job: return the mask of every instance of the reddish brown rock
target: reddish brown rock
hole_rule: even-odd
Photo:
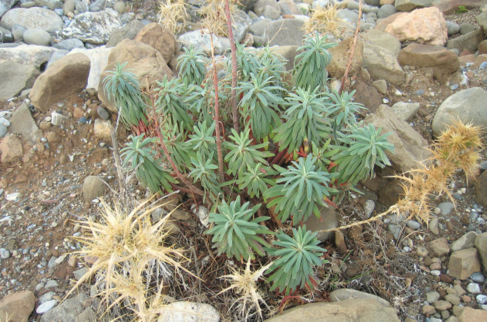
[[[23,150],[21,142],[15,135],[9,135],[1,140],[0,145],[0,163],[8,163],[12,162],[21,158],[23,154]]]
[[[166,29],[160,24],[154,22],[145,26],[141,29],[137,35],[134,40],[144,43],[152,47],[160,52],[166,62],[170,62],[174,56],[177,48],[176,40],[174,36],[170,31]]]
[[[51,106],[63,100],[69,96],[78,93],[86,87],[90,70],[90,59],[84,54],[79,53],[66,56],[56,61],[43,73],[37,78],[29,95],[33,105],[41,111],[48,111]]]
[[[415,44],[411,44],[399,52],[398,60],[401,66],[409,65],[419,67],[432,67],[436,79],[442,80],[451,74],[459,70],[460,64],[458,57],[451,51],[444,47],[438,46]]]

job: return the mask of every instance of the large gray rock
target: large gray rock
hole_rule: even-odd
[[[158,319],[159,322],[169,322],[192,321],[216,322],[220,321],[220,315],[216,309],[210,305],[201,303],[189,302],[175,302],[165,306],[160,315]]]
[[[485,39],[482,31],[483,30],[479,29],[449,40],[445,46],[449,49],[457,49],[460,53],[465,49],[469,50],[470,52],[475,53],[477,50],[480,42]]]
[[[487,12],[485,11],[480,14],[481,15],[476,16],[476,20],[477,22],[481,27],[484,32],[484,34],[487,34]]]
[[[376,128],[382,128],[381,135],[389,132],[393,133],[387,137],[388,141],[394,145],[394,152],[386,151],[386,153],[395,168],[404,172],[418,167],[419,163],[427,160],[430,156],[430,152],[424,148],[428,146],[428,145],[426,140],[406,122],[399,119],[387,105],[380,105],[374,113],[366,117],[365,122],[374,124]]]
[[[200,50],[208,56],[212,55],[211,54],[211,37],[213,37],[213,41],[214,51],[215,55],[221,55],[223,52],[223,46],[218,36],[209,34],[202,30],[197,30],[189,32],[183,34],[178,37],[178,41],[185,47],[188,48],[192,46]]]
[[[14,62],[4,62],[0,64],[0,101],[5,101],[15,96],[20,93],[23,89],[32,87],[33,84],[36,78],[39,74],[39,71],[32,65],[27,65],[21,64]]]
[[[8,10],[18,1],[16,0],[0,0],[0,17]]]
[[[322,321],[331,322],[374,321],[381,321],[396,322],[400,321],[394,308],[385,306],[376,300],[367,298],[359,298],[330,303],[323,302],[319,303],[313,303],[300,306],[286,311],[267,320],[269,322],[287,322],[291,321],[296,322]]]
[[[357,299],[361,298],[372,299],[380,303],[384,306],[386,307],[390,307],[390,303],[387,301],[378,296],[371,294],[359,291],[352,289],[338,289],[332,292],[331,292],[329,296],[331,301],[334,302],[338,302],[353,299]]]
[[[401,49],[401,44],[399,40],[395,37],[388,33],[378,30],[374,30],[366,31],[363,35],[364,42],[367,42],[380,47],[389,51],[396,57],[397,57]]]
[[[8,11],[4,14],[0,22],[2,26],[10,30],[15,23],[29,29],[39,28],[49,32],[54,32],[62,30],[64,25],[61,17],[51,10],[37,7],[32,8],[15,8]]]
[[[11,123],[9,127],[9,132],[21,135],[28,140],[33,144],[37,141],[36,140],[42,137],[42,132],[37,126],[32,116],[27,103],[23,103],[12,115]]]
[[[363,67],[368,70],[373,79],[383,79],[393,84],[398,85],[403,84],[405,78],[405,74],[392,52],[376,45],[368,44],[364,44],[363,57]]]
[[[63,100],[70,95],[78,93],[86,87],[90,68],[90,60],[86,55],[78,53],[79,54],[68,55],[58,60],[48,69],[38,77],[29,95],[33,105],[42,111],[48,111],[51,106],[56,103]]]
[[[441,104],[436,113],[433,120],[432,125],[433,134],[437,136],[456,120],[460,120],[464,123],[471,123],[482,128],[487,128],[487,91],[479,87],[475,87],[460,91],[450,96]]]
[[[241,43],[245,38],[249,30],[250,25],[252,21],[248,15],[244,12],[240,10],[238,10],[234,13],[233,18],[232,25],[232,29],[234,36],[235,41]]]
[[[33,310],[36,302],[36,298],[33,292],[29,291],[22,291],[18,292],[12,293],[4,297],[0,302],[0,316],[3,317],[7,316],[9,317],[8,321],[27,321],[29,316]]]
[[[144,23],[140,20],[132,20],[132,21],[120,28],[112,32],[108,41],[106,44],[107,47],[114,47],[124,39],[129,39],[133,40],[144,26]]]
[[[151,84],[155,84],[156,81],[161,81],[166,75],[169,80],[173,77],[173,73],[167,65],[159,51],[148,45],[132,40],[126,39],[113,48],[109,56],[107,65],[100,78],[102,81],[108,74],[108,72],[113,70],[117,62],[122,63],[127,62],[126,68],[130,69],[136,76],[140,83],[141,88],[148,88]],[[108,100],[108,97],[106,93],[102,82],[100,82],[98,89],[98,95],[100,99],[110,111],[117,112],[117,109],[112,101]]]
[[[109,39],[111,33],[121,27],[121,22],[118,13],[111,9],[107,9],[99,12],[86,12],[75,16],[73,20],[67,28],[63,29],[62,34],[63,38],[77,38],[83,41],[83,42],[98,45],[105,44]]]
[[[42,315],[40,322],[59,321],[80,321],[93,322],[97,320],[92,320],[92,316],[87,320],[79,318],[87,315],[83,313],[87,309],[92,310],[89,307],[85,309],[85,303],[89,303],[88,298],[84,293],[81,293],[75,297],[68,299],[57,306],[53,309]]]
[[[23,33],[23,37],[24,41],[28,44],[45,46],[49,46],[51,41],[51,37],[49,33],[42,29],[37,28],[33,29],[28,29]]]
[[[101,79],[101,75],[108,63],[108,58],[113,48],[106,48],[105,46],[101,46],[92,49],[78,48],[72,50],[68,55],[79,53],[86,55],[90,60],[90,68],[86,90],[91,93],[97,93]]]
[[[456,251],[469,248],[474,247],[475,244],[475,240],[477,236],[477,233],[473,231],[470,231],[461,237],[456,241],[452,243],[451,248],[452,251]]]
[[[277,19],[280,15],[280,11],[281,11],[280,7],[276,0],[258,0],[254,5],[253,9],[255,13],[259,16],[266,16],[266,12],[270,12],[272,8],[273,9],[275,9],[273,11],[277,12],[277,17],[268,17],[272,19]]]
[[[70,51],[75,48],[85,48],[83,42],[80,40],[76,38],[69,38],[71,39],[66,39],[61,41],[53,46],[53,47],[58,49]]]
[[[303,41],[304,35],[304,22],[300,20],[294,19],[285,19],[281,20],[273,21],[266,25],[266,28],[264,34],[265,41],[271,46],[281,46],[290,45],[301,46]]]
[[[475,242],[475,246],[479,252],[479,254],[481,259],[484,272],[487,272],[487,232],[484,232],[476,237]]]
[[[40,70],[41,65],[49,61],[50,58],[57,49],[50,47],[45,46],[27,45],[20,45],[20,46],[5,48],[0,48],[0,63],[7,62],[13,62],[26,65],[33,65]]]

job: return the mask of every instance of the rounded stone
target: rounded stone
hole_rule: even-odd
[[[92,200],[96,198],[104,195],[106,191],[106,186],[104,182],[100,177],[96,176],[88,176],[84,181],[82,189],[85,201],[89,202]]]
[[[26,43],[36,45],[49,46],[51,39],[51,38],[50,34],[46,31],[42,29],[30,29],[26,30],[23,34],[23,38]]]

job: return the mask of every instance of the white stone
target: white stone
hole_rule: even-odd
[[[49,311],[54,308],[57,304],[58,302],[55,300],[51,300],[42,304],[36,309],[36,313],[39,314],[43,314]]]

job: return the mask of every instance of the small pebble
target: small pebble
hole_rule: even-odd
[[[390,102],[389,99],[385,98],[382,99],[382,100],[384,104],[388,104]]]
[[[51,300],[42,304],[36,309],[36,313],[39,314],[43,314],[49,311],[54,308],[57,304],[58,302],[55,300]]]
[[[458,84],[454,84],[449,87],[451,88],[449,89],[454,90],[458,89],[459,85]]]
[[[433,270],[429,273],[434,276],[439,276],[441,275],[441,271],[439,270]]]
[[[480,294],[476,296],[477,303],[480,304],[487,304],[487,295],[481,294]]]
[[[487,62],[482,62],[479,67],[479,69],[487,69]]]
[[[0,257],[3,259],[8,259],[11,255],[10,251],[4,248],[1,248],[0,251]]]
[[[479,284],[475,283],[469,283],[467,286],[467,291],[473,294],[476,294],[481,293],[481,292]]]
[[[483,274],[478,272],[473,273],[470,277],[471,278],[473,282],[480,283],[481,283],[485,282],[485,278]]]
[[[422,89],[419,90],[414,93],[417,95],[423,95],[424,94],[424,90]]]
[[[409,220],[408,222],[407,220],[407,226],[412,229],[417,230],[419,229],[421,225],[420,224],[419,222],[413,220]]]

